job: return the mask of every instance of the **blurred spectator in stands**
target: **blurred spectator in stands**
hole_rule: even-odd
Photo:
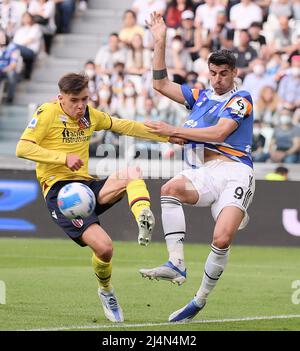
[[[10,39],[14,34],[16,30],[19,26],[21,22],[21,18],[24,12],[26,12],[26,7],[24,1],[2,0],[2,3],[0,9],[0,27],[2,27],[5,31],[7,35],[8,35]]]
[[[250,46],[250,36],[247,30],[241,30],[239,33],[239,45],[232,50],[235,55],[236,59],[236,66],[238,70],[238,77],[242,79],[244,79],[245,75],[250,72],[249,64],[252,61],[258,56],[257,52]]]
[[[268,61],[266,65],[266,70],[269,75],[274,75],[276,80],[280,80],[280,79],[282,76],[282,74],[280,73],[286,63],[283,62],[281,57],[281,53],[279,52],[274,52],[274,53],[270,55]]]
[[[119,39],[124,43],[128,45],[130,45],[132,42],[133,37],[137,34],[138,34],[143,38],[145,32],[143,28],[139,25],[137,25],[137,21],[136,14],[134,11],[130,10],[126,10],[124,13],[123,18],[123,24],[121,29],[119,32]]]
[[[187,10],[189,10],[193,11],[193,4],[191,0],[171,0],[167,6],[167,8],[165,14],[165,22],[168,28],[178,28],[181,24],[182,13]]]
[[[279,106],[279,97],[275,89],[269,86],[264,86],[261,90],[255,105],[254,106],[254,114],[255,118],[264,124],[274,127],[274,126],[278,125],[279,121],[278,111],[277,110]]]
[[[228,20],[226,14],[224,10],[217,12],[216,23],[216,24],[213,30],[209,30],[208,36],[207,37],[207,41],[206,45],[210,47],[211,51],[215,51],[221,49],[227,49],[231,50],[233,46],[234,34],[234,30],[228,22]]]
[[[41,28],[43,34],[45,46],[45,52],[50,55],[50,51],[52,43],[53,37],[56,31],[55,18],[55,5],[54,1],[50,0],[31,0],[29,5],[28,12],[32,14],[34,18],[35,22],[39,24]]]
[[[219,12],[225,10],[225,8],[219,4],[216,0],[205,0],[204,4],[201,5],[197,7],[195,14],[195,23],[196,27],[200,27],[207,31],[212,31],[215,29],[217,22],[217,17]]]
[[[172,39],[171,47],[166,54],[166,64],[168,68],[168,72],[172,75],[172,80],[178,84],[182,84],[185,80],[186,75],[187,71],[191,71],[193,62],[189,54],[185,49],[181,36],[177,35]]]
[[[6,103],[12,103],[13,101],[18,76],[17,74],[18,66],[18,62],[20,57],[20,53],[17,47],[14,43],[9,43],[9,39],[4,30],[0,28],[0,85],[3,81],[7,81],[7,94]]]
[[[182,12],[181,17],[181,24],[177,30],[177,34],[181,36],[183,40],[184,46],[189,53],[191,57],[192,60],[194,61],[199,58],[199,51],[201,47],[201,34],[200,29],[195,27],[194,24],[194,15],[193,11],[189,10],[186,10]]]
[[[282,78],[279,84],[278,91],[279,97],[280,95],[282,105],[287,106],[291,109],[294,110],[300,106],[300,99],[299,95],[300,87],[300,55],[296,55],[292,57],[291,67],[287,70],[287,74]]]
[[[270,52],[279,51],[284,52],[288,54],[289,54],[294,50],[293,39],[294,35],[294,31],[292,27],[290,26],[288,17],[284,16],[280,16],[279,19],[279,29],[277,26],[273,32],[273,37],[271,42],[268,48],[272,51]]]
[[[105,74],[110,75],[112,74],[114,65],[118,62],[125,63],[126,59],[126,49],[121,47],[119,37],[117,33],[110,33],[108,40],[108,44],[101,46],[97,53],[94,61],[96,65],[97,73],[98,75]]]
[[[241,30],[242,29],[248,29],[253,22],[258,22],[262,23],[263,17],[263,12],[261,8],[254,2],[256,1],[246,0],[241,0],[241,2],[233,6],[230,11],[230,21],[235,29]]]
[[[131,8],[137,15],[137,21],[138,25],[143,26],[145,26],[145,21],[149,19],[149,14],[155,11],[161,14],[162,16],[165,12],[166,8],[166,1],[164,0],[134,0],[134,1]]]
[[[37,55],[40,49],[41,44],[42,34],[41,30],[38,24],[36,24],[32,16],[29,12],[25,12],[22,17],[22,25],[17,30],[13,38],[13,42],[18,45],[17,46],[20,51],[24,64],[24,79],[30,79],[34,62]]]
[[[249,43],[257,53],[258,53],[261,58],[265,58],[267,56],[266,47],[266,40],[265,36],[261,34],[262,28],[262,27],[261,23],[257,22],[253,22],[249,28],[250,41]]]
[[[193,62],[193,66],[192,70],[198,73],[199,77],[199,81],[200,80],[206,84],[207,84],[209,75],[209,71],[207,63],[207,60],[210,53],[210,49],[206,46],[202,46],[200,50],[200,56],[197,60]]]
[[[254,120],[253,125],[253,131],[252,152],[252,158],[253,162],[265,162],[269,157],[269,156],[264,150],[266,139],[262,133],[261,132],[261,125],[260,121],[256,120]]]
[[[112,92],[111,88],[109,84],[103,83],[98,88],[98,96],[99,104],[98,109],[101,111],[108,113],[110,113],[111,109],[110,107],[112,96]]]
[[[143,77],[146,73],[150,74],[151,62],[151,53],[149,49],[144,48],[142,36],[139,34],[135,34],[132,39],[132,41],[127,51],[125,70],[128,79],[134,82],[137,93],[141,92],[143,85]]]
[[[70,26],[73,15],[74,14],[76,1],[74,0],[54,0],[56,4],[56,10],[55,14],[56,14],[55,19],[58,33],[69,33],[70,31]]]
[[[265,64],[263,60],[257,58],[251,62],[251,66],[252,72],[246,74],[245,78],[242,85],[242,89],[248,91],[251,95],[255,106],[257,101],[260,94],[262,88],[266,86],[272,87],[272,88],[276,89],[276,83],[273,76],[271,76],[266,73],[266,69]]]
[[[277,166],[273,172],[271,172],[267,173],[265,176],[265,180],[272,181],[284,181],[288,180],[288,175],[289,171],[288,168],[287,168],[283,166]]]
[[[292,16],[292,5],[290,0],[272,0],[270,5],[269,8],[269,16],[273,16],[277,18],[278,19],[282,16],[286,16],[284,17],[289,18]]]
[[[292,5],[293,17],[296,21],[300,21],[300,0],[292,0]]]
[[[87,76],[88,76],[89,80],[88,84],[89,96],[89,103],[93,106],[91,107],[97,108],[99,103],[98,95],[97,90],[97,81],[96,70],[94,62],[90,60],[85,63],[84,67],[84,71]]]
[[[193,89],[197,82],[198,76],[198,74],[194,71],[189,71],[188,73],[187,71],[186,80],[186,84],[189,85],[190,88]]]
[[[153,100],[151,96],[146,96],[144,102],[144,106],[143,110],[138,111],[135,119],[140,122],[143,122],[148,120],[153,121],[159,121],[161,120],[158,109],[156,107]],[[137,139],[135,143],[136,145],[136,151],[137,151],[141,152],[141,156],[145,155],[145,150],[147,153],[147,157],[150,157],[149,152],[154,150],[158,152],[160,148],[160,143],[157,143],[152,141],[148,141],[146,140],[140,141]]]
[[[283,109],[280,114],[279,121],[279,126],[275,128],[270,147],[270,159],[274,162],[294,163],[298,161],[299,156],[300,144],[300,129],[292,124],[292,118],[291,113],[288,109]]]
[[[123,91],[124,93],[125,75],[125,66],[123,62],[116,62],[113,67],[113,70],[110,79],[112,93],[111,106],[110,104],[112,114],[116,114],[117,112],[118,106],[123,103],[124,96]]]
[[[293,56],[300,55],[300,31],[296,36],[294,40],[293,47],[291,50],[291,53],[288,59],[288,62],[291,63],[292,59]],[[300,22],[299,23],[300,25]]]
[[[134,120],[136,118],[137,114],[141,113],[142,110],[143,112],[144,104],[144,100],[143,96],[138,95],[133,82],[129,80],[126,80],[124,84],[123,95],[123,96],[122,100],[120,100],[116,110],[117,114],[122,118],[130,119]]]

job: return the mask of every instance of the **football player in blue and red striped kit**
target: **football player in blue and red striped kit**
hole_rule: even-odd
[[[163,265],[152,269],[141,269],[140,273],[145,277],[168,280],[181,285],[186,279],[186,270],[183,246],[186,230],[185,219],[182,204],[203,207],[210,206],[215,225],[210,252],[205,263],[204,272],[201,284],[194,298],[187,305],[168,316],[171,322],[187,321],[195,317],[206,304],[208,296],[215,286],[227,264],[230,246],[238,229],[244,228],[249,220],[247,210],[252,200],[255,188],[255,184],[251,154],[253,122],[253,109],[251,95],[246,91],[239,90],[235,83],[235,78],[237,73],[235,56],[229,50],[221,50],[214,52],[209,56],[208,63],[211,88],[203,90],[193,89],[186,85],[179,85],[168,79],[165,61],[166,31],[166,26],[162,17],[154,12],[148,24],[154,39],[153,76],[153,85],[156,90],[178,103],[185,104],[191,111],[185,124],[181,127],[176,127],[163,122],[149,122],[145,123],[154,133],[187,139],[192,144],[203,149],[203,164],[197,168],[186,169],[166,183],[162,188],[161,194],[162,220],[163,228],[169,256],[169,261]],[[197,235],[201,235],[200,226]]]

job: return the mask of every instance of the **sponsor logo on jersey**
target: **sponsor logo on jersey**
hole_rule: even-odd
[[[83,226],[83,220],[81,219],[74,219],[71,221],[72,223],[75,227],[80,228]]]
[[[209,111],[210,114],[214,112],[218,107],[217,105],[216,105],[212,107]]]
[[[198,123],[198,122],[193,120],[189,120],[184,123],[184,124],[192,128],[196,127]]]

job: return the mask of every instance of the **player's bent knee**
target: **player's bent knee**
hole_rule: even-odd
[[[170,196],[182,199],[183,195],[183,190],[181,186],[182,185],[177,182],[173,181],[174,182],[169,182],[163,185],[161,189],[161,196]]]
[[[227,235],[223,235],[218,237],[214,237],[212,244],[216,247],[220,249],[224,249],[229,247],[232,241],[231,236]]]
[[[105,242],[102,241],[97,244],[93,245],[93,250],[98,258],[105,262],[109,262],[111,259],[113,255],[113,244],[111,240],[105,240]]]

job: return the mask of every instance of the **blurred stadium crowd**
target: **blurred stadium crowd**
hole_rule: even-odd
[[[157,93],[152,88],[151,64],[153,52],[153,41],[145,23],[153,10],[163,15],[168,28],[166,60],[170,79],[180,84],[185,83],[196,89],[209,88],[207,58],[213,50],[224,48],[234,51],[237,59],[238,77],[236,83],[242,89],[248,90],[253,97],[255,118],[253,144],[253,158],[255,162],[300,163],[300,0],[133,0],[130,8],[123,13],[121,30],[110,34],[105,43],[99,49],[95,57],[88,57],[83,69],[89,77],[90,102],[94,107],[119,117],[141,121],[148,120],[163,120],[172,124],[181,125],[186,118],[188,112],[185,107],[173,102]],[[88,1],[64,0],[0,0],[1,27],[0,34],[0,80],[6,79],[9,83],[8,103],[12,102],[17,76],[21,71],[24,79],[30,79],[33,63],[37,54],[41,51],[51,55],[51,43],[55,33],[68,33],[70,29],[70,21],[77,5],[83,12],[88,6]],[[118,146],[118,138],[111,133],[97,134],[91,143],[91,155],[95,154],[98,143],[105,142]],[[164,157],[172,154],[172,149],[166,149]],[[147,143],[143,142],[142,146],[147,148]]]

